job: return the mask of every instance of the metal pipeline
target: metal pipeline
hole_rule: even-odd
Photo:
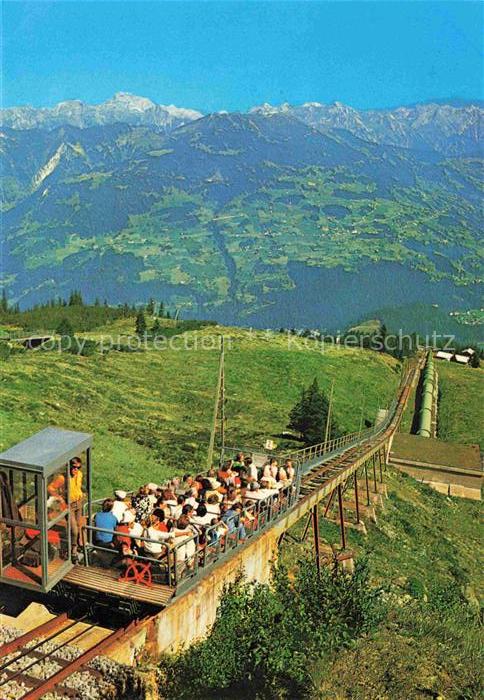
[[[424,437],[432,437],[432,419],[434,403],[436,395],[437,379],[437,374],[434,365],[432,351],[429,351],[423,373],[423,377],[421,395],[421,402],[419,412],[417,435]]]

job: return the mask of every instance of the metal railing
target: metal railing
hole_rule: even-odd
[[[85,565],[89,566],[101,551],[110,554],[112,559],[107,565],[113,565],[117,559],[120,564],[123,558],[120,549],[116,545],[116,539],[129,538],[142,546],[133,547],[133,552],[125,558],[149,562],[165,584],[178,588],[198,574],[201,568],[206,568],[268,527],[279,517],[293,507],[298,497],[295,484],[291,482],[279,490],[273,489],[274,493],[256,501],[254,497],[246,496],[242,513],[226,517],[222,516],[220,521],[213,525],[201,526],[192,525],[186,537],[179,535],[180,531],[174,528],[171,544],[163,543],[145,536],[138,536],[123,532],[101,528],[88,524],[83,526],[84,555]],[[144,552],[143,542],[154,544],[162,550],[160,557],[154,557]],[[113,544],[96,541],[96,533],[104,533],[111,536]]]
[[[139,542],[155,544],[161,548],[160,557],[153,557],[138,553],[125,556],[142,561],[147,561],[159,567],[165,566],[167,583],[172,580],[172,573],[170,570],[169,548],[167,544],[142,536],[137,536],[127,533],[87,524],[82,526],[83,538],[84,564],[89,567],[92,557],[100,552],[105,552],[111,555],[112,560],[108,562],[111,565],[115,564],[117,559],[121,563],[123,556],[120,550],[116,545],[116,538],[124,539],[128,538],[135,543]],[[95,533],[103,533],[111,536],[111,542],[96,541]],[[134,553],[138,548],[132,547]]]
[[[147,562],[151,564],[153,574],[161,579],[160,584],[176,587],[182,578],[197,574],[198,568],[198,554],[200,543],[200,534],[187,529],[187,536],[178,535],[178,539],[183,537],[183,541],[176,543],[177,536],[174,532],[172,536],[173,545],[150,538],[143,535],[139,536],[115,530],[111,530],[90,525],[83,526],[84,553],[85,565],[89,566],[93,558],[98,556],[100,551],[109,554],[110,561],[106,562],[111,567],[119,563],[121,568],[124,562],[132,561]],[[100,533],[111,534],[111,542],[103,542],[92,538],[92,533]],[[132,542],[129,553],[123,554],[121,544],[117,540],[125,540],[129,538]],[[151,544],[160,548],[160,555],[156,556],[146,551],[146,544]]]

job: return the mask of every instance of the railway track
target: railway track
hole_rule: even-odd
[[[404,410],[414,381],[421,368],[423,361],[421,357],[406,374],[401,384],[396,405],[390,422],[384,431],[379,434],[370,437],[363,442],[353,446],[309,469],[302,477],[300,491],[300,500],[310,496],[313,491],[327,484],[335,483],[346,475],[350,475],[351,467],[373,452],[377,453],[379,449],[385,450],[385,444],[398,428]]]
[[[39,700],[52,692],[52,697],[67,698],[80,700],[88,695],[87,688],[104,680],[104,673],[90,665],[94,658],[103,654],[115,643],[130,635],[140,621],[135,621],[124,627],[112,632],[100,641],[94,642],[86,651],[74,646],[82,640],[86,643],[86,637],[97,625],[90,623],[86,623],[87,615],[82,615],[76,619],[70,619],[67,614],[63,613],[5,644],[0,647],[0,700]],[[65,681],[74,674],[80,674],[74,683],[72,677],[70,684],[66,685]]]

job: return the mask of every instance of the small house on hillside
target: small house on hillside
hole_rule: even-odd
[[[470,357],[474,356],[476,351],[471,348],[467,348],[461,352],[461,355],[466,355]]]
[[[438,359],[442,360],[451,361],[453,357],[453,353],[449,352],[441,351],[437,351],[437,353],[435,353],[435,358]]]
[[[469,365],[473,354],[465,354],[463,353],[459,354],[446,351],[438,350],[434,355],[435,359],[442,360],[450,362],[455,362],[462,365]]]
[[[456,362],[456,363],[464,365],[468,365],[470,361],[470,356],[466,355],[458,354],[454,354],[452,361]]]

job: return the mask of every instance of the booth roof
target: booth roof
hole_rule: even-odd
[[[92,446],[92,434],[48,427],[5,451],[0,454],[0,465],[29,469],[47,476],[60,467],[73,457],[79,455],[85,450]]]

